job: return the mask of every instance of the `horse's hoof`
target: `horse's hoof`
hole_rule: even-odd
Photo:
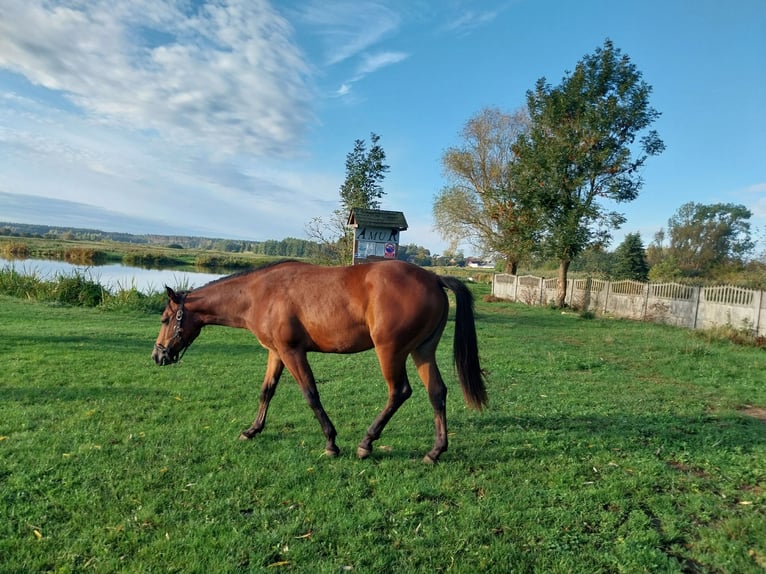
[[[339,449],[332,449],[326,448],[325,451],[325,456],[329,457],[330,458],[334,458],[338,456],[339,454]]]
[[[242,432],[239,436],[239,440],[244,441],[250,440],[252,437],[248,435],[244,432]]]
[[[371,452],[371,450],[363,447],[358,447],[357,452],[357,457],[360,459],[365,459],[370,456]]]
[[[426,464],[433,465],[437,463],[437,459],[432,458],[432,457],[429,452],[429,454],[424,455],[423,462]]]

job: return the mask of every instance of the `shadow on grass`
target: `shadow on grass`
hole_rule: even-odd
[[[521,457],[538,458],[576,451],[587,453],[594,442],[617,453],[634,454],[641,451],[646,455],[661,457],[673,452],[696,453],[715,451],[728,451],[747,452],[766,446],[766,435],[762,421],[741,412],[694,416],[677,416],[666,414],[647,414],[581,415],[569,417],[558,415],[524,416],[490,415],[464,419],[452,425],[452,429],[459,433],[463,440],[475,440],[482,448],[471,448],[471,453],[477,453],[480,461],[486,463]]]

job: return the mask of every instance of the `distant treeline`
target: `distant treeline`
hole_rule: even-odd
[[[239,253],[249,253],[271,257],[311,259],[321,257],[323,247],[313,241],[290,237],[280,240],[253,241],[184,236],[154,235],[150,234],[138,235],[89,229],[0,222],[0,236],[73,241],[109,241],[157,247],[225,252],[234,254]],[[466,261],[462,253],[443,255],[434,255],[425,247],[413,244],[401,244],[398,250],[398,258],[423,266],[437,266],[464,265]],[[148,262],[126,261],[126,264],[145,264]]]
[[[283,257],[308,258],[314,256],[319,248],[318,244],[307,240],[290,237],[280,240],[255,241],[183,236],[154,235],[150,234],[138,235],[89,229],[61,227],[42,225],[11,223],[0,222],[0,236],[41,238],[49,239],[99,241],[111,241],[143,245],[168,247],[180,249],[192,249],[222,251],[232,253],[241,253],[248,252],[260,255]]]

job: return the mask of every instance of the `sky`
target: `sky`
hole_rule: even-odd
[[[628,220],[614,235],[613,249],[627,233],[640,233],[645,246],[684,202],[743,204],[751,210],[755,238],[766,244],[766,0],[577,0],[208,0],[0,0],[0,221],[147,234],[189,235],[259,241],[289,237],[308,238],[305,227],[315,217],[326,219],[339,207],[339,189],[345,178],[345,159],[356,141],[378,133],[390,169],[383,183],[382,209],[403,211],[410,227],[400,238],[441,254],[448,244],[435,227],[432,212],[434,197],[447,183],[440,159],[447,148],[461,144],[460,133],[467,120],[492,106],[510,113],[525,105],[526,92],[542,77],[555,86],[585,55],[592,54],[608,38],[629,58],[653,89],[649,103],[663,115],[653,125],[667,146],[663,155],[648,158],[638,199],[617,206]]]

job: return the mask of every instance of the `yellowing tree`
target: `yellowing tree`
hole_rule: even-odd
[[[528,129],[528,119],[523,111],[507,114],[496,108],[486,108],[467,121],[461,133],[462,145],[447,148],[442,157],[444,172],[450,183],[436,197],[433,209],[437,229],[444,238],[450,240],[454,250],[460,241],[466,240],[483,253],[503,260],[508,271],[515,274],[518,263],[528,255],[533,245],[534,219],[530,213],[524,212],[516,197],[516,190],[510,177],[510,167],[514,159],[512,147],[517,138]]]

